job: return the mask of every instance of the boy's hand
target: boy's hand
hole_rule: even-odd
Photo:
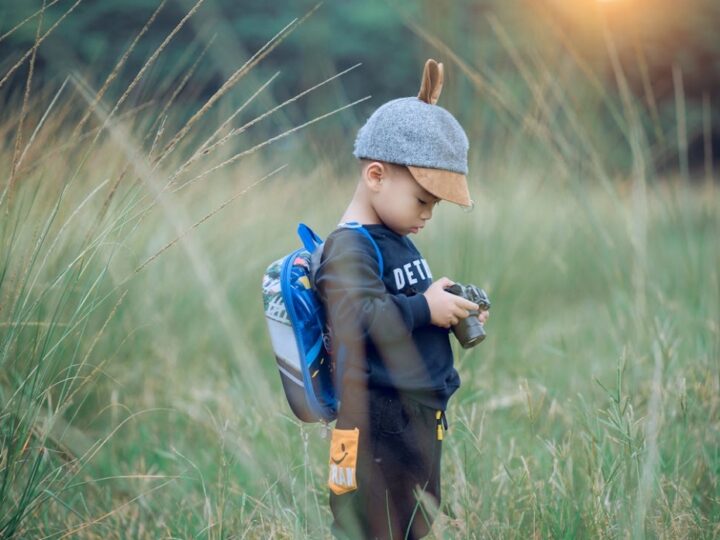
[[[427,300],[431,314],[431,323],[437,326],[448,328],[456,324],[461,320],[469,316],[469,310],[479,310],[479,305],[467,299],[445,291],[444,288],[453,285],[453,281],[446,277],[442,277],[431,284],[429,288],[423,293]]]

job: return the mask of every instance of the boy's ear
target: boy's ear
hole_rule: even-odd
[[[372,190],[376,190],[379,183],[381,183],[384,170],[383,169],[383,165],[381,163],[374,161],[370,161],[366,169],[364,169],[363,179],[368,185]]]
[[[418,95],[419,99],[429,104],[436,104],[442,90],[444,75],[444,71],[443,64],[437,62],[433,59],[428,59],[425,64],[422,78],[420,91]]]

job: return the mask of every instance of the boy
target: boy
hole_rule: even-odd
[[[431,59],[426,62],[419,96],[392,100],[376,110],[357,134],[354,153],[362,164],[361,179],[339,227],[328,236],[313,279],[333,332],[333,354],[338,363],[338,348],[344,347],[340,402],[337,421],[332,434],[329,468],[330,505],[334,518],[332,534],[340,538],[420,538],[428,534],[441,500],[440,485],[441,447],[447,401],[460,384],[449,340],[449,329],[479,305],[443,290],[454,283],[445,277],[433,282],[429,266],[406,235],[419,232],[431,217],[434,206],[443,200],[470,207],[471,203],[466,181],[468,140],[461,126],[449,112],[436,105],[443,83],[443,66]],[[371,235],[378,249],[357,229],[362,226]],[[486,310],[478,316],[483,323],[489,314]]]

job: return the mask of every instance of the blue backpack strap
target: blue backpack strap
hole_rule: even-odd
[[[297,232],[301,239],[306,250],[311,254],[323,241],[312,229],[303,223],[300,223],[298,226]]]
[[[379,267],[379,271],[381,280],[384,272],[384,263],[382,255],[380,250],[376,242],[370,234],[358,221],[352,221],[339,224],[339,226],[346,228],[356,229],[363,234],[369,239],[373,246],[375,250],[378,259]]]

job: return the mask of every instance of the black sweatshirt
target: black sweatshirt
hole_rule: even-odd
[[[410,239],[396,233],[382,224],[363,225],[378,245],[384,260],[384,272],[381,280],[376,252],[370,241],[359,231],[341,227],[333,231],[325,241],[321,261],[314,274],[314,284],[325,308],[326,318],[334,334],[333,355],[338,349],[338,343],[342,341],[347,350],[342,382],[342,388],[359,384],[367,388],[394,388],[433,408],[445,410],[449,398],[460,385],[460,378],[453,365],[453,356],[449,338],[450,330],[431,324],[431,313],[423,292],[434,282],[428,265]]]

